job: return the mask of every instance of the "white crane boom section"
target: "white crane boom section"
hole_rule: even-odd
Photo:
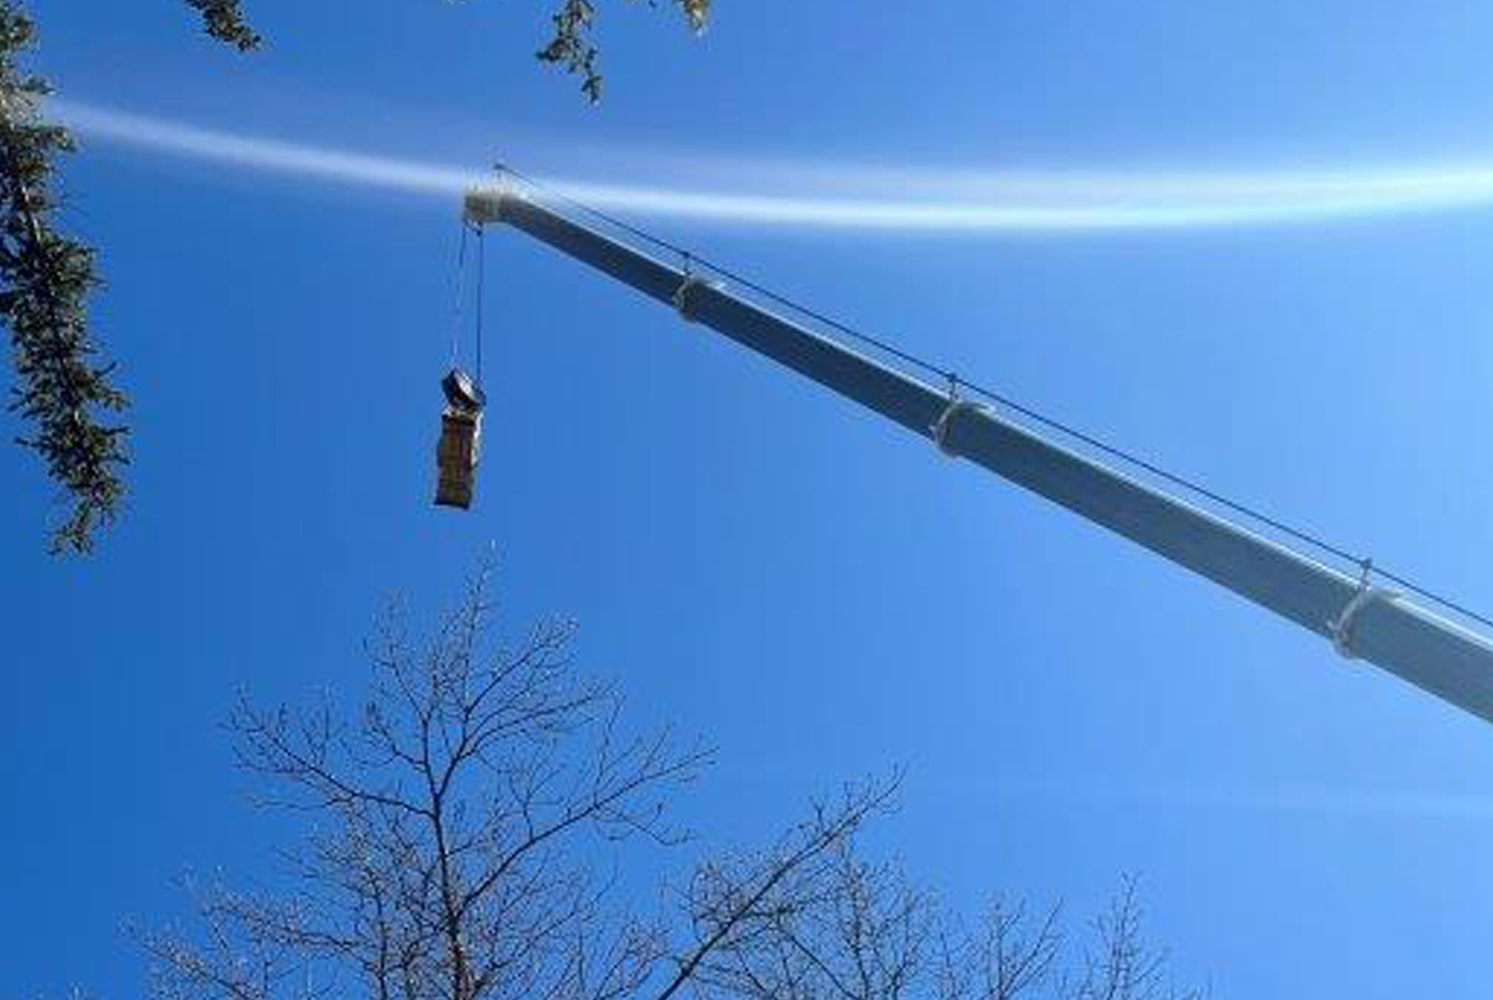
[[[1477,716],[1493,722],[1493,642],[1404,598],[1330,567],[1021,427],[987,408],[966,403],[951,407],[951,395],[771,312],[717,284],[706,282],[554,211],[524,189],[507,185],[467,195],[466,218],[477,224],[502,222],[620,281],[762,355],[934,442],[947,452],[969,460],[1140,545],[1333,642],[1340,653],[1371,662]]]

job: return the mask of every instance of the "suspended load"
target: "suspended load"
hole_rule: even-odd
[[[437,449],[438,483],[435,504],[468,509],[472,500],[476,468],[479,458],[482,409],[485,403],[485,395],[468,373],[454,367],[442,380],[441,384],[447,403],[442,415],[442,429]]]

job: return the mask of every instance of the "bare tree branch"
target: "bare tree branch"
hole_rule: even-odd
[[[1205,992],[1198,989],[1179,989],[1170,980],[1167,968],[1168,956],[1165,951],[1155,949],[1146,943],[1142,930],[1143,911],[1139,904],[1137,876],[1126,875],[1107,912],[1094,921],[1099,950],[1086,957],[1085,970],[1069,993],[1072,1000],[1204,1000]]]
[[[678,970],[655,1000],[667,1000],[700,972],[703,984],[716,990],[749,996],[761,988],[751,969],[758,950],[787,940],[788,920],[833,888],[837,873],[843,878],[850,858],[848,842],[871,814],[887,808],[900,786],[900,776],[884,783],[873,782],[847,788],[836,805],[816,804],[813,818],[797,827],[775,849],[762,856],[729,863],[713,862],[700,866],[686,896],[696,944],[678,960]],[[702,966],[717,950],[722,959]]]
[[[609,903],[616,880],[595,877],[593,861],[635,835],[664,846],[682,836],[665,820],[669,797],[710,761],[708,749],[678,746],[668,731],[631,735],[624,730],[620,701],[608,687],[577,676],[567,654],[573,628],[567,623],[542,624],[514,650],[500,650],[492,640],[491,566],[483,565],[460,605],[420,648],[406,641],[395,609],[369,647],[372,669],[369,697],[355,723],[346,721],[327,697],[309,711],[259,707],[245,695],[228,720],[240,765],[265,786],[257,801],[319,818],[301,849],[281,855],[286,867],[279,892],[243,892],[216,885],[198,896],[198,936],[164,931],[140,936],[157,969],[156,992],[169,1000],[275,1000],[315,982],[358,982],[368,994],[401,1000],[534,1000],[624,1000],[638,996],[670,951],[662,924],[620,913]],[[849,822],[837,820],[807,833],[799,851],[783,859],[789,872]]]
[[[1060,906],[1053,904],[1033,922],[1029,922],[1025,908],[1022,904],[1011,905],[997,895],[991,900],[975,932],[957,928],[943,935],[938,994],[941,1000],[1015,1000],[1048,985],[1062,945],[1062,934],[1059,928]]]

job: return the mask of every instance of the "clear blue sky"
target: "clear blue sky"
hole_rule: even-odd
[[[622,678],[640,721],[670,719],[720,745],[721,761],[684,808],[712,842],[750,843],[796,816],[807,796],[850,776],[906,765],[905,807],[877,835],[962,905],[994,889],[1091,911],[1125,871],[1140,871],[1155,935],[1220,996],[1481,996],[1493,975],[1493,730],[1372,668],[1343,665],[1322,641],[929,447],[517,236],[496,233],[489,246],[489,414],[477,509],[465,517],[428,506],[457,229],[454,204],[87,146],[66,171],[72,226],[101,245],[108,282],[95,316],[135,398],[131,510],[91,560],[57,561],[42,554],[49,489],[32,459],[11,449],[0,462],[0,583],[8,709],[0,734],[0,990],[19,998],[83,983],[102,997],[138,995],[141,963],[117,933],[121,918],[170,916],[181,902],[168,881],[184,867],[253,870],[280,829],[245,806],[218,723],[240,684],[271,700],[362,681],[359,642],[385,595],[403,588],[428,610],[452,596],[482,545],[496,543],[514,627],[543,612],[577,617],[584,663]],[[963,168],[1259,167],[1493,159],[1493,15],[1486,4],[1373,2],[798,4],[719,0],[711,33],[696,43],[663,11],[603,2],[607,103],[595,110],[530,58],[546,13],[532,0],[350,4],[250,1],[269,48],[247,59],[204,41],[179,3],[93,4],[35,2],[45,34],[40,63],[65,96],[221,128],[477,166],[499,155],[606,180],[624,152]],[[1033,403],[1489,608],[1493,559],[1493,212],[1472,210],[1319,224],[1138,234],[957,237],[655,223],[781,289],[899,339]]]

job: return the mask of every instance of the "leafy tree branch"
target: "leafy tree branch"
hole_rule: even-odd
[[[201,13],[206,32],[213,38],[230,44],[242,51],[249,51],[260,47],[261,37],[251,28],[242,11],[240,0],[186,0],[187,5]]]
[[[66,130],[42,119],[36,105],[50,91],[46,81],[19,68],[18,58],[35,44],[35,25],[14,3],[0,2],[0,189],[0,318],[10,330],[16,380],[11,406],[32,428],[18,443],[40,454],[52,479],[70,494],[71,511],[52,536],[53,552],[90,550],[96,528],[116,518],[125,492],[119,468],[128,462],[122,442],[128,429],[106,418],[127,408],[127,397],[113,382],[114,365],[98,360],[99,350],[87,323],[87,299],[97,282],[94,250],[52,227],[59,203],[53,184],[54,158],[74,147]]]
[[[592,29],[597,14],[595,0],[564,0],[551,19],[555,31],[549,42],[535,54],[540,60],[564,68],[568,73],[582,76],[582,91],[594,104],[601,99],[603,78],[598,67],[599,52],[592,40]],[[674,0],[692,30],[699,34],[705,29],[712,0]]]

